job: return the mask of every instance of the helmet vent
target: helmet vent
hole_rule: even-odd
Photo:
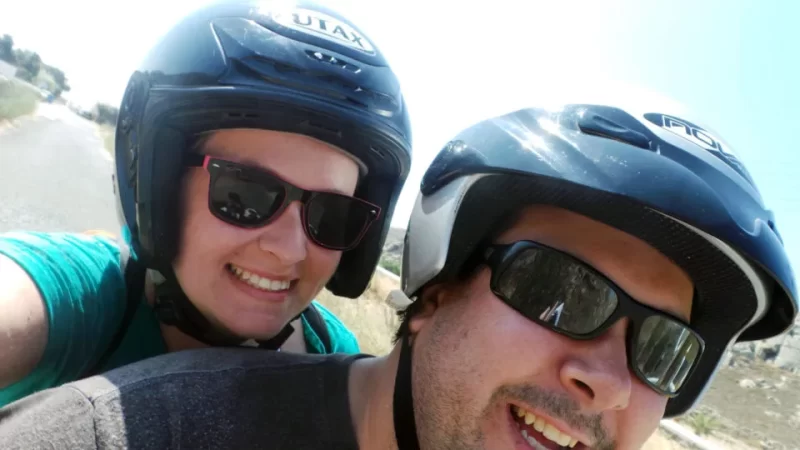
[[[379,158],[381,159],[385,159],[386,157],[382,150],[380,148],[376,148],[370,145],[369,150]]]
[[[389,116],[401,109],[396,99],[389,95],[364,86],[357,82],[351,74],[339,72],[335,73],[329,68],[321,68],[315,71],[297,67],[261,56],[256,58],[238,60],[236,64],[240,69],[256,76],[270,83],[282,85],[288,87],[347,101],[359,107],[364,107],[374,110],[380,114]]]
[[[226,114],[230,118],[238,118],[255,119],[260,117],[260,115],[256,113],[248,113],[234,112],[230,112]]]
[[[784,244],[783,238],[777,229],[776,225],[772,219],[769,219],[767,223],[769,227],[773,232],[781,243]]]
[[[361,72],[361,68],[351,63],[349,63],[335,57],[318,51],[306,50],[305,53],[308,57],[316,61],[333,65],[352,72],[357,74]]]
[[[616,140],[623,143],[636,146],[645,149],[650,149],[650,140],[643,134],[618,123],[602,115],[587,110],[578,120],[578,126],[582,132],[600,137]]]
[[[311,129],[322,132],[332,134],[341,138],[342,132],[338,129],[315,121],[305,120],[298,125],[302,128]]]

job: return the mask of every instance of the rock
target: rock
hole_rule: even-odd
[[[766,410],[765,409],[764,414],[773,419],[780,419],[783,417],[782,414],[772,411]]]
[[[781,448],[785,448],[783,445],[776,441],[771,439],[765,439],[760,442],[762,449],[767,450],[773,450]]]
[[[754,380],[755,385],[759,388],[762,389],[773,389],[773,386],[771,382],[763,378],[758,378]]]
[[[776,397],[771,395],[768,395],[767,398],[769,400],[775,403],[775,404],[779,406],[781,405],[781,401]]]
[[[741,379],[738,384],[742,388],[749,389],[754,388],[756,387],[756,383],[752,380],[748,379]]]

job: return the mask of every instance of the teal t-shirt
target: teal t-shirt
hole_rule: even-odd
[[[0,235],[0,253],[13,260],[27,272],[37,286],[46,306],[49,324],[49,333],[46,347],[40,363],[27,377],[12,385],[0,390],[0,407],[29,394],[75,380],[85,373],[97,362],[122,321],[126,300],[126,288],[120,258],[120,249],[116,241],[102,236],[68,233],[13,232]],[[157,320],[151,307],[142,301],[120,345],[102,368],[107,370],[165,353],[166,349]],[[332,346],[331,353],[360,353],[356,337],[329,311],[315,301],[315,305],[326,324]],[[302,317],[304,336],[309,354],[325,352],[320,338]]]

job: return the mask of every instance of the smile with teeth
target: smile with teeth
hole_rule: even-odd
[[[255,274],[229,263],[226,267],[228,271],[242,281],[259,290],[272,292],[288,290],[291,285],[291,280],[272,280]]]
[[[523,437],[531,446],[537,449],[542,447],[536,441],[544,438],[553,442],[560,446],[572,448],[580,441],[559,430],[543,418],[515,405],[511,405],[511,411]]]

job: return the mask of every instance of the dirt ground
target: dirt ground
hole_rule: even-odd
[[[671,440],[662,433],[656,433],[645,445],[642,450],[684,450],[684,448],[674,441]]]
[[[800,376],[760,361],[752,362],[741,358],[733,357],[733,366],[722,368],[693,415],[714,417],[714,434],[725,434],[755,448],[774,449],[800,449],[800,384]],[[693,418],[691,414],[680,422],[690,422]]]

